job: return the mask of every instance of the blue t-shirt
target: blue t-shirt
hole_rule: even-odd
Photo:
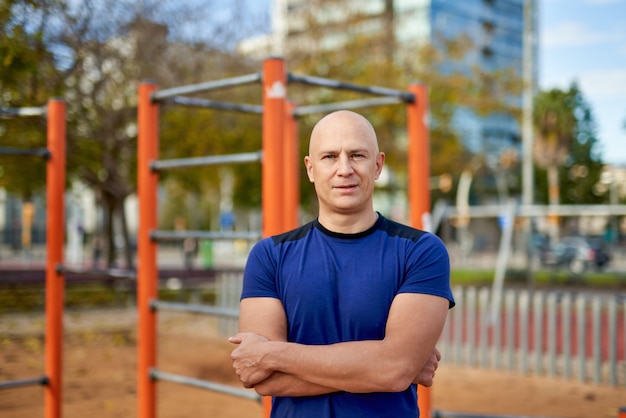
[[[368,230],[355,234],[341,234],[327,230],[316,220],[289,232],[262,240],[252,249],[245,269],[242,298],[261,297],[279,298],[284,307],[288,325],[288,341],[307,345],[323,345],[356,340],[380,340],[384,338],[388,313],[394,297],[400,293],[420,293],[434,295],[449,299],[451,308],[454,304],[449,278],[450,267],[448,253],[442,241],[435,235],[391,221],[380,215],[378,221]],[[363,417],[417,418],[418,414],[416,388],[412,384],[407,390],[397,393],[377,393],[359,394],[340,392],[317,396],[295,397],[274,397],[271,417],[319,418],[324,417],[344,418]]]

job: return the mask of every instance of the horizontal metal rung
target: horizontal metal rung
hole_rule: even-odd
[[[530,217],[556,215],[561,216],[597,216],[626,215],[626,205],[622,204],[609,205],[605,204],[589,205],[572,205],[519,205],[515,213],[516,217]],[[449,217],[468,216],[473,218],[488,217],[498,217],[509,210],[507,205],[480,205],[482,206],[455,207],[448,207],[445,212],[445,217]]]
[[[152,300],[150,303],[151,309],[176,311],[193,313],[197,313],[235,319],[239,318],[239,312],[237,309],[216,307],[204,305],[167,302],[156,300]]]
[[[45,114],[47,110],[46,106],[41,107],[33,107],[11,108],[0,108],[0,117],[25,116],[40,116]]]
[[[236,111],[246,113],[259,114],[263,114],[263,106],[259,105],[245,104],[240,104],[228,102],[215,101],[206,99],[185,97],[181,96],[176,96],[165,100],[165,102],[175,104],[192,107],[211,108],[222,110]]]
[[[356,100],[332,103],[317,105],[304,106],[295,108],[293,112],[294,116],[298,116],[316,113],[326,113],[337,110],[359,108],[404,103],[403,99],[398,97],[381,97],[379,98]]]
[[[239,239],[250,240],[257,240],[261,238],[263,234],[259,231],[243,232],[213,231],[171,231],[155,230],[151,232],[151,239],[159,241],[176,241],[191,238],[213,240],[235,240]]]
[[[255,392],[237,388],[230,386],[217,383],[175,374],[165,372],[155,369],[151,369],[150,374],[151,378],[158,380],[166,381],[183,384],[195,387],[213,391],[238,397],[258,401],[262,398],[257,394]]]
[[[73,268],[61,265],[57,266],[57,272],[62,273],[67,273],[71,274],[88,276],[101,277],[119,278],[132,279],[136,279],[137,275],[136,272],[131,270],[113,269],[100,270],[96,269],[85,269]]]
[[[206,166],[224,164],[231,164],[242,163],[259,162],[262,158],[262,151],[256,151],[258,152],[242,153],[225,155],[198,157],[152,161],[151,166],[151,170],[158,170],[176,168],[182,168],[198,166]]]
[[[214,81],[206,82],[190,85],[175,87],[158,91],[152,94],[152,100],[157,101],[168,97],[177,96],[183,94],[188,94],[228,87],[230,87],[257,82],[261,80],[261,73],[254,73],[252,74]]]
[[[47,376],[41,376],[43,377],[36,378],[19,380],[11,381],[0,382],[0,389],[4,389],[21,387],[39,385],[44,385],[48,384],[49,380]]]
[[[14,148],[10,148],[2,147],[0,150],[0,154],[9,155],[33,156],[40,157],[47,159],[52,155],[48,149],[36,149]]]
[[[360,92],[384,96],[400,97],[406,102],[414,103],[415,99],[414,94],[407,92],[383,87],[373,86],[365,86],[348,83],[326,78],[288,74],[288,82],[297,82],[324,87]]]

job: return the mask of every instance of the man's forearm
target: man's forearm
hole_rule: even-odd
[[[324,394],[342,390],[342,388],[338,387],[333,388],[310,383],[291,375],[280,372],[273,372],[267,379],[253,386],[257,393],[264,396],[311,396]],[[429,357],[426,363],[411,382],[415,384],[420,384],[427,387],[432,385],[435,372],[441,359],[441,354],[436,348]]]
[[[281,341],[270,341],[253,333],[242,333],[228,339],[239,345],[231,354],[235,371],[246,388],[251,388],[270,378],[273,373],[280,372],[315,385],[354,393],[385,392],[401,391],[407,388],[416,376],[419,370],[427,360],[432,348],[422,354],[426,347],[417,347],[413,344],[402,349],[394,348],[394,343],[386,340],[370,340],[346,342],[328,345],[306,345]]]
[[[267,342],[265,354],[262,358],[263,367],[290,375],[307,382],[324,387],[334,387],[340,390],[357,393],[402,391],[410,385],[427,359],[428,355],[409,361],[391,350],[392,344],[384,340],[372,340],[370,341],[355,341],[323,346],[313,346],[282,342]]]
[[[432,386],[435,373],[438,367],[439,362],[441,359],[441,353],[435,348],[425,364],[415,377],[412,383],[428,387]]]
[[[285,374],[280,372],[274,372],[270,377],[254,386],[255,391],[260,395],[265,396],[291,396],[296,397],[321,395],[336,392],[336,389],[325,387],[301,380],[294,376]]]
[[[318,386],[356,393],[403,391],[419,378],[418,374],[428,361],[445,322],[449,302],[444,298],[415,294],[400,294],[394,299],[387,322],[384,339],[352,341],[326,345],[306,345],[286,342],[272,334],[266,338],[252,332],[242,332],[228,340],[239,345],[231,355],[236,373],[245,387],[253,387],[268,379],[276,371]],[[261,329],[263,324],[253,324],[242,329]]]

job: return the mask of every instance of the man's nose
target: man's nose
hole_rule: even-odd
[[[348,155],[344,155],[342,154],[338,159],[338,174],[341,175],[349,175],[353,173],[353,169],[352,162]]]

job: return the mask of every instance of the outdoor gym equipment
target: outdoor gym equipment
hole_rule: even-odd
[[[0,383],[0,388],[20,387],[40,384],[44,385],[45,418],[60,418],[62,413],[62,359],[64,292],[64,276],[56,267],[63,262],[64,228],[64,204],[66,149],[66,106],[64,101],[52,98],[44,108],[0,109],[0,116],[47,116],[47,148],[33,150],[9,148],[0,148],[0,153],[24,156],[39,156],[47,159],[46,178],[46,196],[47,200],[46,219],[47,230],[46,237],[47,256],[46,261],[45,312],[46,321],[45,336],[45,375],[37,378]]]
[[[151,83],[142,83],[139,88],[138,123],[138,176],[139,214],[137,284],[138,288],[138,417],[143,418],[154,418],[156,414],[156,380],[165,380],[218,391],[250,399],[260,399],[257,395],[248,391],[165,372],[156,368],[156,312],[161,309],[172,309],[235,318],[239,315],[237,309],[209,308],[205,306],[163,302],[157,299],[157,242],[161,240],[182,240],[186,238],[229,239],[241,238],[253,240],[278,234],[298,226],[297,218],[299,193],[298,182],[297,116],[344,109],[404,103],[407,107],[407,131],[409,142],[408,156],[410,216],[412,226],[422,229],[429,229],[430,196],[429,191],[429,153],[427,119],[427,88],[421,85],[411,85],[407,92],[387,88],[361,86],[323,78],[287,74],[285,61],[280,58],[270,58],[264,61],[262,73],[161,90]],[[263,222],[262,231],[249,233],[198,231],[157,231],[157,189],[159,172],[166,169],[217,164],[245,163],[262,162],[262,206]],[[164,102],[188,106],[222,109],[262,115],[262,152],[158,161],[158,121],[159,104]],[[287,84],[295,82],[315,86],[365,93],[380,97],[319,105],[296,107],[287,101]],[[240,86],[262,82],[262,106],[222,102],[181,96],[186,94],[210,91],[226,87]],[[430,417],[430,395],[427,388],[419,387],[419,404],[423,418]],[[270,408],[269,398],[264,398],[264,416],[269,416]]]

